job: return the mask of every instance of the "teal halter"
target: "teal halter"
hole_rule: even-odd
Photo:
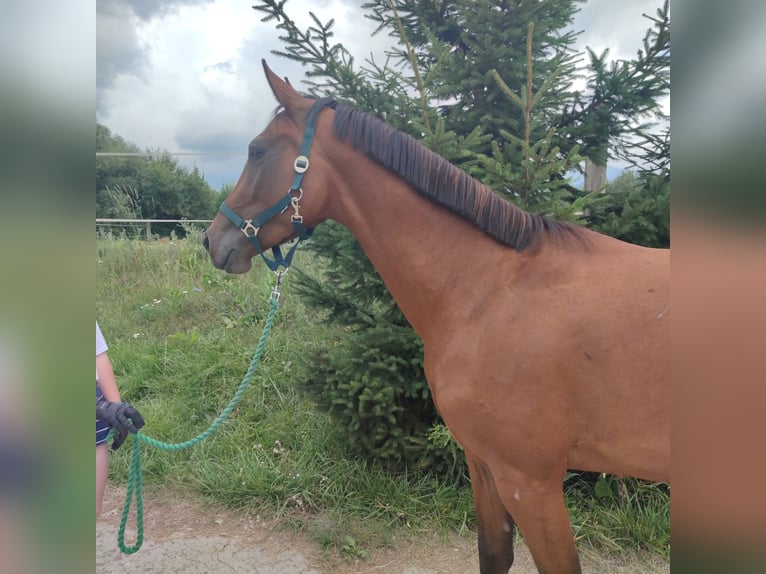
[[[256,249],[266,264],[271,270],[276,272],[279,267],[289,268],[298,245],[312,235],[314,229],[305,227],[300,212],[299,202],[303,195],[302,184],[303,177],[309,166],[309,156],[319,114],[324,107],[336,108],[336,102],[329,98],[321,98],[314,103],[309,110],[302,144],[300,150],[300,155],[295,159],[293,180],[289,190],[278,202],[251,220],[243,219],[227,206],[225,202],[221,204],[219,210],[227,219],[241,230]],[[283,258],[279,245],[272,247],[273,259],[269,259],[264,252],[257,237],[260,228],[273,218],[286,211],[291,205],[295,213],[291,216],[291,222],[298,236],[298,240]]]

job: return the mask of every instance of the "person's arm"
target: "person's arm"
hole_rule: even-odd
[[[122,402],[111,363],[108,354],[104,352],[96,356],[96,364],[99,386],[103,394],[102,398],[96,400],[96,416],[110,425],[115,433],[112,443],[112,450],[117,450],[122,444],[129,433],[135,433],[144,426],[144,421],[141,415],[132,405]]]
[[[98,375],[98,384],[102,392],[105,399],[111,402],[121,402],[121,397],[117,385],[111,362],[107,353],[105,352],[96,356],[96,368]]]

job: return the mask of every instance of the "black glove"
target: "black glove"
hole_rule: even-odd
[[[134,433],[144,426],[145,422],[140,414],[132,405],[121,402],[112,402],[108,401],[102,397],[96,401],[96,417],[108,424],[114,431],[114,436],[111,448],[114,451],[120,447],[126,438],[128,433]]]

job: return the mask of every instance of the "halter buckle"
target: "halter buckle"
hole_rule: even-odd
[[[309,159],[304,155],[300,155],[295,159],[294,164],[294,171],[300,174],[306,172],[309,166]]]

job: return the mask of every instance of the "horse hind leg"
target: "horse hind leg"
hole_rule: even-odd
[[[504,504],[512,514],[536,565],[539,574],[581,574],[581,568],[563,492],[562,480],[557,476],[543,481],[522,476],[517,473],[504,474],[493,469],[497,487]]]
[[[487,466],[467,453],[466,457],[469,469],[477,518],[479,558],[481,574],[507,574],[514,560],[513,544],[514,538],[514,521],[504,506],[498,494],[494,480]]]

